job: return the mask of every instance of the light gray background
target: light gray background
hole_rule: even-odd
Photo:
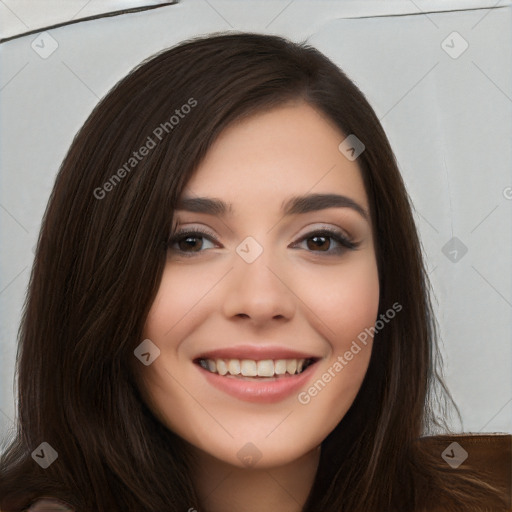
[[[126,73],[145,58],[190,36],[228,30],[258,31],[279,34],[298,41],[306,38],[335,61],[361,87],[379,116],[390,139],[416,210],[416,218],[436,295],[447,383],[462,413],[465,432],[512,432],[512,355],[511,340],[512,312],[511,259],[512,155],[512,1],[379,1],[243,1],[183,0],[178,4],[143,12],[96,20],[48,30],[59,47],[44,59],[30,45],[49,48],[49,36],[32,34],[1,44],[0,81],[1,184],[0,195],[1,272],[0,277],[0,437],[13,428],[15,414],[13,385],[17,330],[41,220],[57,171],[74,135],[100,98]],[[48,2],[1,0],[0,9],[2,38],[40,29],[50,24],[109,10],[165,2],[71,0]],[[442,248],[456,236],[468,250],[454,253]]]

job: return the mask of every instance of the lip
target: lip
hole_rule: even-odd
[[[258,403],[277,403],[296,393],[307,384],[308,380],[312,377],[316,369],[316,361],[299,374],[291,376],[281,376],[272,381],[264,380],[260,382],[255,380],[253,381],[245,380],[234,377],[223,376],[209,371],[196,364],[194,365],[211,385],[223,392],[243,401]]]
[[[240,346],[222,348],[209,351],[200,354],[194,358],[195,361],[202,359],[248,359],[257,361],[270,359],[274,360],[281,359],[320,359],[320,356],[309,353],[297,351],[285,347],[273,346],[264,346],[238,345]]]

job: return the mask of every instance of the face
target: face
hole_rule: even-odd
[[[143,393],[155,414],[166,426],[204,454],[241,468],[255,462],[261,469],[289,463],[317,448],[344,416],[358,392],[368,366],[373,341],[367,330],[375,325],[378,308],[379,284],[368,202],[357,160],[351,162],[337,148],[346,137],[328,120],[306,103],[293,103],[250,117],[227,128],[218,138],[186,186],[177,209],[164,272],[144,328],[144,337],[157,346],[161,354],[149,365],[142,368]]]

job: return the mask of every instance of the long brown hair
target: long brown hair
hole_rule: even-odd
[[[418,441],[427,426],[435,424],[430,392],[438,381],[434,363],[437,350],[429,288],[410,203],[386,135],[365,97],[343,72],[315,48],[267,35],[230,33],[197,38],[164,51],[141,64],[114,87],[97,106],[75,138],[60,170],[44,216],[19,335],[18,379],[19,401],[17,436],[1,460],[0,502],[3,511],[18,511],[32,499],[42,495],[59,497],[78,511],[182,511],[201,507],[191,479],[189,453],[185,442],[162,425],[151,413],[139,393],[133,351],[140,343],[145,320],[158,288],[166,259],[166,240],[172,228],[173,209],[189,178],[219,134],[233,121],[291,100],[304,100],[328,116],[344,134],[355,134],[367,147],[358,159],[368,196],[374,229],[380,284],[379,315],[397,302],[404,307],[396,319],[376,334],[371,360],[363,385],[349,412],[322,444],[320,466],[303,512],[426,510],[427,498],[462,505],[489,504],[488,490],[469,474],[450,472],[445,462],[430,455]],[[57,461],[44,470],[31,459],[32,451],[45,441],[59,453]]]

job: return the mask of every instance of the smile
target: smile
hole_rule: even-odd
[[[308,367],[316,361],[312,358],[306,359],[279,359],[275,360],[269,359],[263,360],[241,359],[222,359],[199,359],[196,363],[209,372],[224,376],[242,378],[270,378],[282,376],[288,376],[300,374]]]
[[[242,359],[218,359],[200,358],[195,360],[195,366],[203,376],[207,383],[218,390],[224,395],[228,395],[242,401],[247,402],[271,404],[280,402],[290,397],[295,396],[306,387],[316,372],[318,358],[284,359],[264,359],[260,360]]]

